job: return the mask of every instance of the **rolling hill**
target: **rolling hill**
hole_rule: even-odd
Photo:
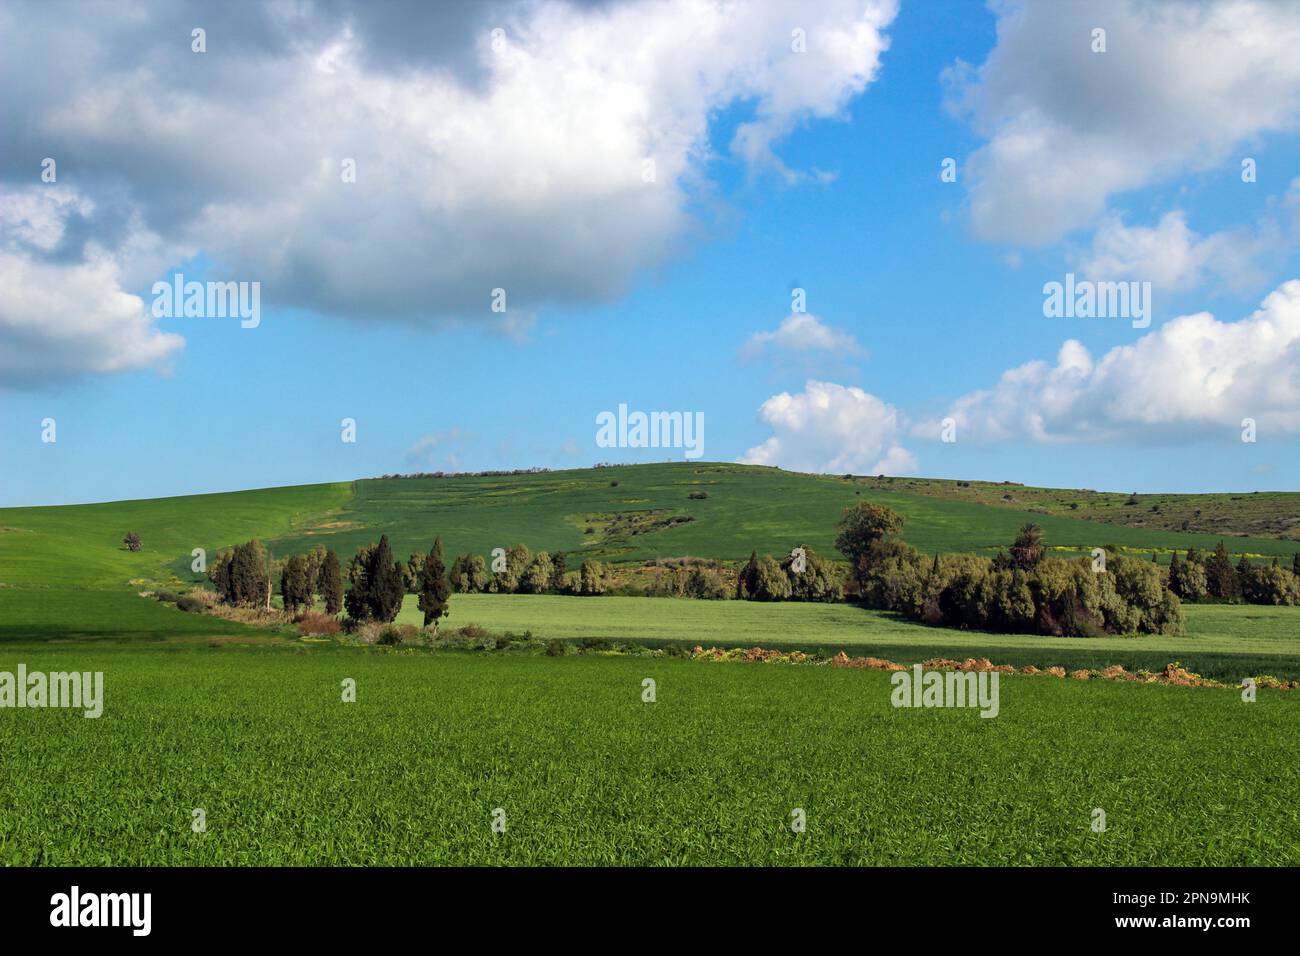
[[[187,581],[199,578],[190,569],[192,549],[215,550],[257,536],[281,556],[324,544],[345,557],[386,532],[399,556],[426,548],[441,533],[448,554],[481,553],[522,541],[534,550],[564,551],[619,563],[687,555],[741,561],[754,549],[778,555],[801,543],[832,557],[835,522],[844,507],[865,499],[885,504],[905,516],[904,538],[924,552],[993,552],[1007,545],[1026,520],[1042,525],[1049,545],[1069,553],[1106,545],[1165,558],[1171,549],[1212,548],[1222,536],[1233,553],[1290,559],[1300,542],[1262,535],[1238,536],[1237,528],[1281,527],[1293,517],[1300,495],[1194,495],[1202,512],[1214,511],[1216,533],[1194,532],[1092,519],[1106,505],[1092,504],[1082,518],[1039,505],[1097,494],[972,483],[939,483],[921,479],[844,478],[793,473],[765,467],[710,463],[667,463],[480,477],[392,478],[215,494],[73,506],[0,509],[0,587],[112,588],[173,575]],[[120,541],[129,530],[142,536],[143,550],[129,553]],[[1021,502],[987,501],[990,486]]]

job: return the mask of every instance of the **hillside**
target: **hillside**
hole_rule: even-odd
[[[1092,493],[922,480],[816,476],[754,466],[708,463],[667,463],[487,477],[393,478],[218,494],[74,506],[0,509],[0,585],[90,588],[117,587],[170,574],[191,580],[191,550],[201,547],[211,552],[257,535],[282,556],[323,543],[344,556],[387,532],[398,555],[425,548],[441,533],[448,554],[489,552],[516,542],[622,563],[685,555],[741,561],[752,551],[782,553],[801,543],[833,557],[834,526],[843,507],[865,499],[885,504],[905,516],[904,538],[925,552],[997,551],[1026,520],[1042,524],[1049,545],[1067,552],[1109,546],[1166,557],[1170,549],[1211,548],[1224,536],[1233,552],[1289,558],[1300,544],[1277,538],[1238,535],[1239,528],[1279,527],[1291,519],[1294,496],[1193,495],[1203,515],[1214,514],[1215,533],[1196,533],[1069,516],[1067,500],[1090,501],[1085,516],[1127,506],[1091,499]],[[131,554],[120,543],[127,530],[140,534],[144,549]]]

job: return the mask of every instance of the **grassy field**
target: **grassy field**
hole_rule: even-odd
[[[1234,494],[1133,494],[1082,489],[1052,489],[1004,483],[916,478],[861,479],[868,489],[900,487],[910,493],[996,507],[1043,512],[1055,515],[1152,530],[1185,531],[1210,534],[1270,536],[1300,539],[1300,492],[1257,492]]]
[[[1213,546],[1218,537],[1040,512],[1068,507],[1014,486],[1010,501],[917,487],[916,480],[848,480],[729,465],[669,464],[490,478],[380,480],[100,505],[0,510],[0,670],[104,670],[105,715],[93,721],[64,710],[0,709],[0,864],[604,863],[689,864],[1299,864],[1300,694],[1266,691],[1250,706],[1234,691],[1008,676],[996,720],[969,710],[893,710],[887,673],[816,666],[713,664],[658,657],[372,649],[319,642],[177,610],[136,592],[196,580],[190,556],[260,536],[282,557],[324,542],[342,555],[388,531],[398,555],[427,547],[440,532],[451,555],[520,543],[626,563],[683,554],[734,560],[803,543],[829,555],[840,509],[866,497],[905,515],[905,538],[926,551],[997,551],[1027,519],[1042,524],[1051,545],[1065,549],[1115,545],[1137,552]],[[1189,606],[1186,636],[1066,639],[939,630],[846,605],[764,604],[640,598],[454,595],[450,623],[569,640],[788,647],[881,656],[908,663],[931,657],[987,656],[999,663],[1157,669],[1174,660],[1225,682],[1257,674],[1300,678],[1300,608]],[[1255,531],[1277,531],[1285,501],[1209,496],[1216,515]],[[1230,549],[1288,560],[1295,541],[1231,537]],[[797,836],[788,827],[792,809],[807,811],[808,832]],[[641,680],[658,681],[658,703],[641,703]],[[357,703],[340,702],[340,681],[357,680]],[[1093,807],[1107,811],[1107,833],[1089,829]],[[193,808],[206,810],[207,832],[190,831]],[[491,812],[505,809],[507,832],[492,833]],[[143,538],[138,554],[120,544],[128,530]],[[1089,516],[1132,505],[1090,503]],[[401,619],[419,623],[411,598]]]
[[[59,710],[7,711],[0,722],[0,862],[11,864],[1179,864],[1300,864],[1300,735],[1300,695],[1266,692],[1246,706],[1235,691],[1011,677],[1002,682],[1000,716],[988,721],[972,710],[895,710],[890,705],[888,674],[830,668],[698,663],[665,659],[402,653],[350,649],[97,647],[4,647],[0,669],[99,669],[105,673],[105,710],[97,721]],[[788,826],[795,807],[807,814],[807,832],[796,836]],[[641,681],[657,681],[657,703],[641,703]],[[357,703],[341,703],[341,681],[356,680]],[[1107,832],[1090,830],[1093,808],[1107,812]],[[193,809],[206,811],[206,833],[191,832]],[[505,833],[490,829],[495,808],[505,810]]]
[[[1212,605],[1187,607],[1188,633],[1180,637],[1150,635],[1077,638],[983,633],[927,627],[892,614],[843,604],[776,603],[606,596],[585,598],[538,595],[454,595],[448,627],[476,624],[496,633],[529,631],[539,639],[632,641],[650,646],[666,643],[793,648],[882,657],[906,664],[937,657],[961,659],[986,656],[1000,664],[1100,668],[1116,662],[1131,670],[1157,670],[1174,660],[1207,677],[1235,682],[1246,676],[1268,674],[1286,679],[1300,679],[1300,608]],[[398,622],[419,625],[424,619],[408,595]]]

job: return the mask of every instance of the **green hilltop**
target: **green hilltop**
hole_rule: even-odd
[[[1166,558],[1170,550],[1210,549],[1223,537],[1233,553],[1290,558],[1300,542],[1259,532],[1264,529],[1292,529],[1300,508],[1297,494],[1163,496],[1130,496],[975,482],[808,475],[766,467],[716,463],[666,463],[499,475],[364,479],[351,482],[85,505],[0,509],[0,586],[114,588],[166,574],[189,580],[192,549],[214,551],[257,536],[282,556],[325,544],[344,557],[387,532],[397,555],[427,549],[435,535],[442,534],[448,554],[480,553],[522,541],[534,550],[563,551],[614,562],[638,562],[679,555],[740,561],[753,550],[778,554],[802,544],[834,558],[834,526],[843,508],[865,499],[884,504],[904,515],[906,540],[926,553],[965,551],[992,553],[1008,544],[1025,521],[1041,524],[1050,547],[1082,553],[1103,545]],[[1200,513],[1201,529],[1182,531],[1162,526],[1182,514]],[[128,531],[139,533],[144,547],[133,554],[120,543]]]

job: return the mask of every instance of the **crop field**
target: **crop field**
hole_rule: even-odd
[[[999,717],[988,721],[973,710],[901,710],[890,707],[888,674],[826,667],[705,663],[654,658],[550,657],[321,648],[63,646],[4,647],[0,668],[97,669],[105,674],[105,706],[98,720],[59,710],[9,711],[0,722],[0,861],[9,864],[1155,864],[1300,864],[1300,695],[1262,691],[1256,705],[1243,707],[1237,691],[1006,677]],[[807,831],[796,836],[789,826],[796,808],[806,813]],[[356,703],[341,703],[343,679],[356,680]],[[642,680],[657,681],[656,702],[642,702]],[[1096,808],[1106,811],[1106,832],[1089,827]],[[203,810],[206,832],[193,832],[194,810]],[[497,809],[504,811],[504,833],[491,829]]]
[[[996,663],[1098,669],[1117,662],[1130,670],[1156,670],[1175,660],[1205,676],[1227,681],[1266,674],[1285,679],[1300,679],[1300,608],[1220,605],[1186,606],[1187,632],[1184,636],[1139,635],[1079,638],[1018,634],[998,634],[929,627],[886,613],[844,604],[773,603],[606,596],[590,598],[538,595],[455,595],[450,626],[477,624],[494,633],[530,633],[541,639],[627,641],[650,645],[665,643],[792,648],[882,657],[905,664],[932,658],[988,657]],[[418,625],[423,621],[413,596],[407,597],[398,622]]]
[[[1236,690],[1004,676],[997,720],[970,709],[893,709],[888,673],[813,665],[703,663],[653,653],[660,645],[753,646],[878,656],[909,664],[932,657],[988,657],[998,664],[1158,670],[1173,661],[1225,683],[1248,675],[1300,679],[1300,607],[1189,605],[1183,637],[1052,638],[931,628],[846,604],[765,603],[640,597],[454,594],[446,624],[589,645],[583,655],[547,656],[538,650],[470,651],[364,647],[182,611],[138,593],[197,582],[190,556],[259,536],[281,557],[324,543],[342,555],[389,532],[397,555],[424,548],[440,533],[451,555],[518,543],[626,564],[682,554],[731,560],[806,544],[829,556],[841,508],[868,497],[905,515],[904,538],[928,552],[997,551],[1027,519],[1043,525],[1049,545],[1066,550],[1106,545],[1165,558],[1170,548],[1212,547],[1219,537],[1022,510],[1004,500],[971,500],[875,479],[843,480],[733,465],[673,464],[478,478],[380,480],[96,505],[0,510],[0,670],[103,671],[104,713],[94,720],[65,709],[0,709],[0,864],[77,864],[1300,864],[1300,693],[1263,689],[1247,707]],[[1198,496],[1218,521],[1242,519],[1248,529],[1282,528],[1289,498],[1254,499],[1245,517],[1232,496]],[[1232,535],[1231,550],[1289,560],[1294,540]],[[615,657],[600,649],[610,640],[642,647]],[[144,547],[131,553],[120,543],[127,530],[139,533]],[[409,596],[398,622],[422,621]],[[1095,808],[1107,813],[1106,832],[1090,829]],[[806,833],[791,832],[793,811],[806,813]],[[345,679],[356,681],[356,703],[342,702]],[[642,702],[644,679],[656,681],[656,701]],[[495,810],[504,811],[504,833],[491,829]],[[1089,508],[1128,508],[1107,498]]]

